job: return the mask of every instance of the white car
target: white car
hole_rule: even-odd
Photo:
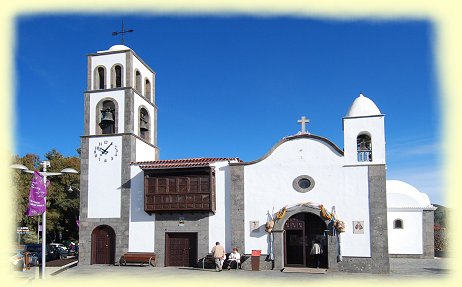
[[[53,246],[57,248],[60,248],[65,250],[69,250],[68,249],[64,244],[58,243],[51,243],[48,245]]]

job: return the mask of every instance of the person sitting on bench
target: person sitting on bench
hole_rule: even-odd
[[[232,266],[233,265],[235,264],[236,265],[236,269],[238,269],[240,264],[240,257],[241,257],[239,253],[237,248],[233,248],[233,250],[230,254],[228,258],[228,270],[230,270]]]

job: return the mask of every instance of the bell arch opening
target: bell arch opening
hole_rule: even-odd
[[[371,137],[368,133],[364,132],[361,132],[357,137],[357,158],[358,162],[371,162],[372,160],[372,142]]]
[[[143,105],[139,109],[139,136],[146,141],[150,142],[150,128],[151,130],[150,123],[150,116],[147,110]]]
[[[96,121],[96,125],[95,134],[101,135],[102,134],[114,134],[118,132],[118,107],[117,103],[114,99],[110,98],[103,98],[96,106],[95,117]]]

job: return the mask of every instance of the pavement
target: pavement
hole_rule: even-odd
[[[125,266],[103,265],[89,265],[85,266],[79,265],[77,260],[70,260],[65,265],[56,267],[50,266],[46,268],[46,280],[53,281],[58,281],[60,280],[68,282],[81,279],[94,279],[113,280],[119,278],[128,278],[140,280],[145,279],[166,280],[199,280],[202,282],[210,278],[213,283],[219,278],[220,282],[225,282],[239,280],[250,280],[254,279],[263,280],[270,280],[273,282],[283,282],[289,279],[301,280],[338,279],[369,279],[373,280],[378,279],[443,279],[448,277],[451,273],[448,266],[449,258],[436,258],[432,259],[424,259],[390,258],[390,274],[349,273],[326,270],[328,272],[311,272],[308,270],[297,272],[292,269],[290,272],[282,272],[279,270],[265,270],[259,271],[237,270],[224,270],[221,272],[217,272],[213,269],[207,269],[184,267],[157,267],[133,265]],[[40,278],[38,268],[33,267],[25,272],[15,271],[15,277],[23,282],[31,282]]]

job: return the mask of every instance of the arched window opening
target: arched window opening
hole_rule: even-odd
[[[105,87],[105,71],[103,67],[99,67],[98,70],[98,76],[99,80],[98,89],[104,89]]]
[[[147,78],[145,81],[145,96],[149,101],[151,97],[151,84],[149,80]]]
[[[357,158],[358,162],[371,162],[372,160],[372,149],[371,138],[369,135],[365,134],[360,134],[357,138]]]
[[[105,68],[101,66],[100,66],[95,69],[94,78],[94,89],[105,89]]]
[[[395,220],[394,221],[394,225],[393,223],[394,229],[403,229],[403,221],[401,219],[397,219]]]
[[[142,82],[141,73],[137,70],[136,69],[135,76],[135,88],[141,95],[142,89]]]
[[[101,129],[102,134],[114,134],[115,132],[116,111],[114,102],[109,100],[107,100],[103,102],[102,109],[100,110],[101,114],[101,121],[100,119],[99,125]]]
[[[151,140],[150,139],[149,134],[150,136],[150,124],[149,115],[146,109],[145,108],[141,108],[139,114],[139,136],[143,139],[147,141]]]
[[[118,65],[114,65],[111,72],[111,87],[114,88],[122,87],[122,66],[117,64]]]

